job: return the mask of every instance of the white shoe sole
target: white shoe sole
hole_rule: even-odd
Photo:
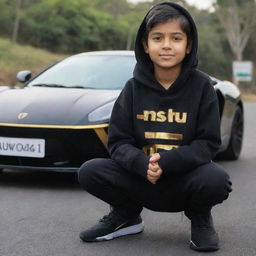
[[[96,241],[102,241],[111,240],[118,237],[127,235],[139,233],[143,231],[144,229],[144,221],[142,221],[142,222],[136,225],[130,226],[116,231],[112,233],[108,234],[104,236],[98,237],[97,236]]]

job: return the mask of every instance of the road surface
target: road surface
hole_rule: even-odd
[[[119,238],[110,242],[94,243],[82,243],[79,238],[79,232],[95,223],[104,214],[108,212],[108,206],[80,189],[75,176],[71,174],[36,172],[20,172],[7,170],[0,174],[0,256],[103,256],[107,255],[116,256],[140,256],[147,255],[158,256],[172,255],[177,256],[198,255],[202,254],[190,250],[188,246],[190,224],[186,217],[182,218],[180,213],[158,213],[147,210],[143,211],[142,216],[145,222],[145,231],[141,234],[133,236]],[[256,256],[256,250],[256,135],[255,131],[256,123],[256,103],[246,103],[245,108],[245,135],[243,149],[241,157],[238,161],[223,161],[218,163],[226,168],[233,182],[233,191],[229,199],[221,205],[214,207],[213,212],[216,229],[218,230],[221,241],[221,250],[214,253],[204,253],[202,255],[235,256]]]

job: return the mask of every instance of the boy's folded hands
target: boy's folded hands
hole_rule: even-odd
[[[149,162],[147,173],[147,177],[148,181],[152,183],[152,184],[156,184],[157,180],[161,177],[163,171],[162,170],[158,163],[158,162],[160,159],[160,155],[159,153],[155,153],[150,157]]]

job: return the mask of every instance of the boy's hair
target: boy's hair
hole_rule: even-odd
[[[192,38],[191,34],[192,32],[191,25],[185,15],[184,15],[178,10],[167,4],[162,4],[152,8],[149,12],[145,20],[146,24],[146,27],[145,32],[143,36],[143,41],[144,39],[146,43],[147,42],[149,31],[155,26],[160,23],[163,23],[169,20],[177,20],[180,22],[181,28],[186,34],[190,45],[192,42]]]

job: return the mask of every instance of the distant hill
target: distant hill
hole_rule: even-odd
[[[12,85],[19,84],[16,79],[16,75],[18,71],[25,70],[31,70],[34,75],[43,69],[57,61],[62,59],[67,56],[52,53],[48,51],[36,48],[29,46],[21,45],[13,43],[8,39],[0,38],[0,85]]]

